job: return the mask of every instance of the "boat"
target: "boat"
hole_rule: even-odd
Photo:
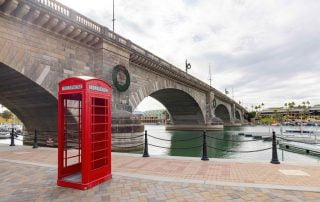
[[[4,126],[1,125],[0,128],[0,139],[6,139],[10,138],[10,132],[8,128]]]
[[[311,145],[306,143],[292,142],[284,141],[280,141],[279,144],[280,149],[281,149],[293,152],[301,153],[305,154],[309,154],[317,156],[320,156],[320,146],[315,144]]]
[[[291,129],[289,130],[285,130],[285,133],[299,133],[310,134],[314,133],[314,131],[306,130],[295,129]]]
[[[318,124],[316,123],[306,123],[305,126],[318,126]]]
[[[6,139],[10,138],[10,132],[6,131],[0,131],[0,139]]]

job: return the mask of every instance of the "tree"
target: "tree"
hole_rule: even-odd
[[[284,103],[284,107],[285,107],[287,113],[286,114],[286,118],[285,118],[286,120],[289,116],[289,112],[288,103]]]
[[[289,111],[290,112],[291,112],[291,111],[294,107],[295,106],[295,102],[290,102],[287,104],[288,108],[288,113]],[[292,116],[293,112],[291,114],[291,116]],[[291,113],[289,113],[289,115],[290,117],[290,114]],[[291,117],[289,118],[293,118]]]
[[[308,119],[310,115],[309,111],[310,112],[309,110],[310,106],[310,102],[308,101],[306,102],[308,110],[307,109],[308,114],[307,117]]]
[[[256,112],[254,111],[252,111],[248,113],[248,120],[250,121],[251,118],[255,118],[256,116]]]
[[[283,116],[279,113],[277,109],[275,109],[273,110],[274,114],[273,116],[274,120],[276,120],[278,122],[282,122]]]
[[[308,101],[304,102],[303,100],[302,105],[303,110],[301,115],[303,119],[308,119],[308,115],[307,115],[309,111],[308,109],[309,109],[310,102]]]
[[[6,111],[3,111],[2,116],[6,121],[11,118],[12,118],[13,114],[8,110],[4,110]]]
[[[291,105],[292,106],[291,109],[294,109],[295,105],[295,102],[292,102]],[[295,120],[295,114],[293,110],[292,114]]]

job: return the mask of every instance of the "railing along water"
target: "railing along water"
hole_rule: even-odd
[[[207,143],[207,139],[213,139],[218,141],[233,142],[247,142],[262,141],[257,139],[253,140],[244,140],[224,139],[211,136],[206,134],[206,131],[203,131],[203,135],[191,138],[174,140],[162,138],[157,137],[149,134],[145,130],[145,134],[131,137],[112,137],[112,139],[121,140],[128,140],[133,139],[140,138],[144,136],[144,142],[136,145],[130,146],[113,146],[113,147],[122,149],[132,148],[136,148],[144,146],[143,153],[143,157],[149,157],[148,147],[150,146],[158,148],[169,149],[185,150],[198,148],[203,150],[201,160],[210,160],[207,153],[207,149],[212,149],[225,152],[247,153],[258,152],[264,151],[272,149],[272,158],[271,163],[277,164],[279,163],[277,153],[277,142],[275,132],[272,133],[272,147],[263,148],[252,150],[228,150],[213,146]],[[47,146],[54,146],[54,144],[57,144],[57,140],[50,138],[45,138],[41,137],[41,134],[54,134],[58,131],[43,130],[39,130],[35,129],[34,131],[23,131],[33,135],[33,148],[38,148],[38,144],[39,140],[47,142]],[[168,147],[160,145],[152,144],[148,142],[148,138],[152,138],[158,140],[168,142],[185,142],[200,139],[202,138],[202,144],[185,147]],[[24,140],[19,139],[12,128],[10,135],[11,141],[10,146],[15,146],[14,140],[22,141]],[[279,137],[279,139],[285,140],[287,139]],[[298,141],[290,140],[292,141],[301,143]]]

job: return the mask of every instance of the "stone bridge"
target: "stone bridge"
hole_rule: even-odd
[[[243,122],[246,111],[243,107],[219,91],[158,57],[130,41],[71,9],[53,0],[0,0],[0,103],[7,107],[19,117],[29,131],[35,128],[46,130],[56,130],[57,124],[57,92],[58,82],[68,77],[80,75],[93,76],[104,80],[113,84],[113,112],[122,111],[132,112],[145,97],[150,96],[161,102],[167,109],[171,116],[172,125],[168,126],[168,129],[189,129],[194,128],[221,129],[220,119],[226,124],[234,124]]]

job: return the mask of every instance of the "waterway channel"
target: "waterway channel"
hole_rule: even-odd
[[[175,156],[198,157],[200,158],[202,154],[202,147],[187,149],[174,149],[177,148],[188,148],[202,145],[203,140],[202,137],[203,131],[167,131],[163,125],[146,125],[145,128],[148,132],[148,134],[156,137],[171,141],[166,141],[153,138],[150,135],[148,139],[149,143],[158,146],[165,147],[167,148],[160,148],[149,145],[149,154],[152,156],[158,155],[165,156]],[[257,141],[241,142],[237,142],[238,140],[242,141],[247,140],[253,140],[253,137],[246,137],[237,135],[241,131],[245,133],[256,132],[270,133],[273,129],[279,136],[281,134],[281,130],[279,126],[245,126],[243,127],[226,127],[224,131],[207,131],[207,135],[218,139],[222,139],[225,141],[207,138],[208,145],[222,150],[245,151],[262,149],[271,147],[271,141],[265,141],[261,140]],[[271,158],[271,150],[249,153],[231,152],[227,152],[214,149],[208,147],[208,154],[209,158],[237,159],[242,160],[253,160],[270,162]],[[280,161],[284,160],[286,162],[320,163],[320,157],[304,154],[302,154],[285,151],[278,149],[278,156]],[[320,128],[312,127],[306,127],[305,130],[311,130],[320,132]],[[1,139],[0,143],[10,144],[10,139]],[[298,129],[293,127],[282,127],[283,131],[290,129]],[[22,141],[16,140],[15,145],[22,145]],[[189,141],[176,141],[179,140],[191,139],[193,138],[197,138]],[[142,153],[142,151],[135,151],[131,153]],[[18,137],[18,139],[22,139],[22,137]],[[319,135],[318,139],[320,139]]]
[[[178,148],[192,147],[202,145],[202,138],[200,138],[188,141],[175,141],[180,140],[194,138],[202,136],[202,131],[169,131],[165,130],[165,126],[159,125],[146,125],[145,128],[150,135],[164,139],[171,140],[173,141],[164,141],[150,137],[148,138],[149,144],[165,147],[168,148],[160,148],[152,146],[149,146],[149,155],[177,156],[201,157],[202,153],[202,148],[182,149],[173,149]],[[263,141],[263,140],[247,142],[237,142],[237,140],[243,141],[246,140],[253,140],[252,137],[239,136],[238,133],[241,131],[248,133],[253,132],[263,132],[268,133],[274,130],[279,136],[281,129],[279,126],[245,126],[243,127],[226,127],[224,131],[207,131],[208,136],[216,137],[218,139],[222,139],[225,141],[207,138],[208,145],[223,150],[244,151],[264,149],[265,148],[271,147],[272,141]],[[209,158],[239,159],[244,160],[256,160],[269,162],[271,159],[271,150],[250,153],[230,152],[220,151],[212,148],[208,148],[208,154]],[[320,157],[284,151],[278,149],[278,156],[280,161],[291,162],[320,163]],[[318,129],[314,127],[306,128],[304,130],[310,130],[317,131]],[[291,127],[283,127],[282,131],[289,129],[295,129]],[[234,141],[227,141],[232,140]]]

